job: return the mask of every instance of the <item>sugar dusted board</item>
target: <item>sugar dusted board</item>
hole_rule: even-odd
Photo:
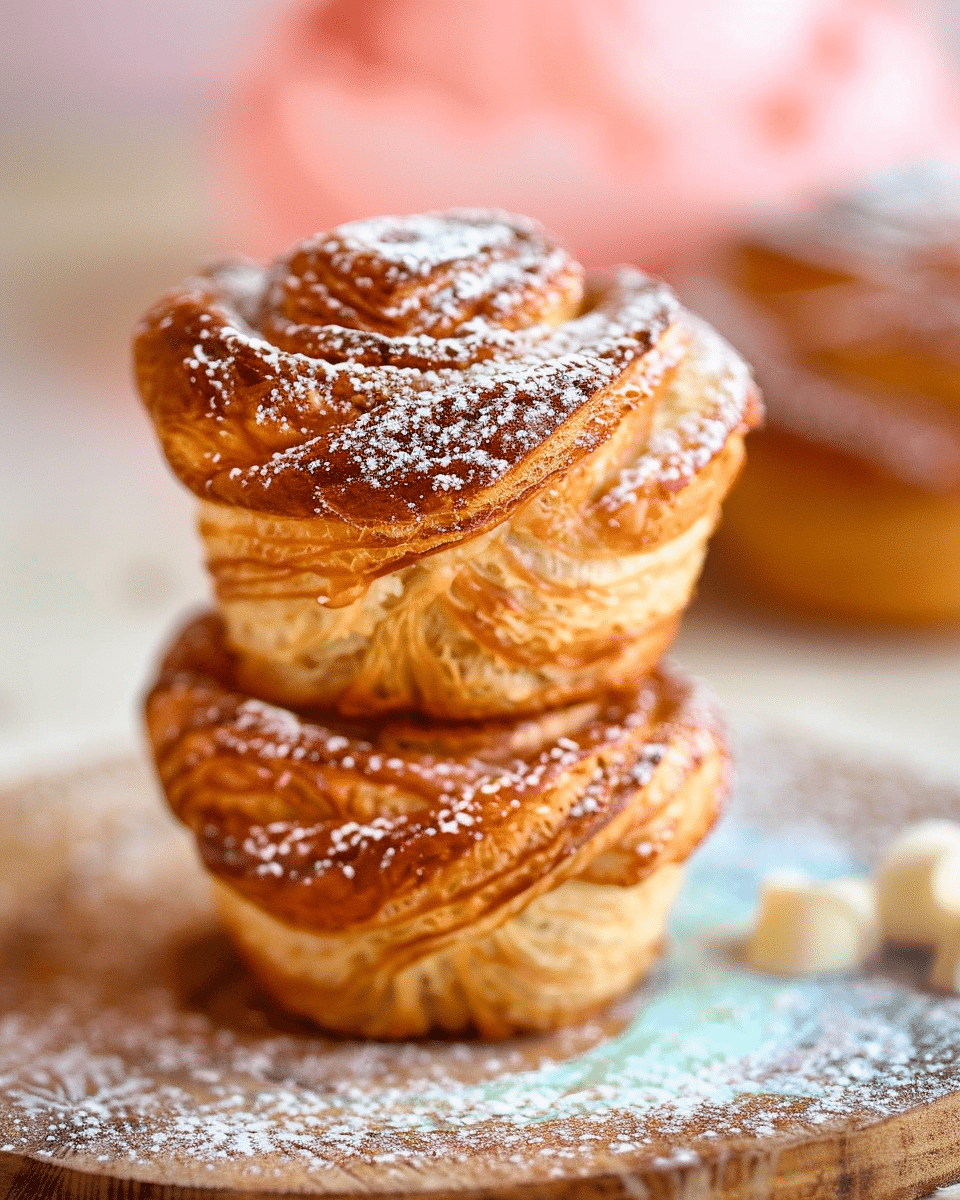
[[[773,1200],[908,1200],[960,1178],[960,1000],[924,992],[919,964],[890,957],[864,976],[797,983],[767,979],[741,969],[730,951],[731,936],[747,917],[757,877],[771,866],[798,866],[825,876],[869,865],[887,838],[908,821],[931,815],[960,817],[960,789],[933,786],[892,768],[855,762],[798,741],[754,736],[740,750],[740,778],[730,813],[695,860],[675,917],[670,952],[645,989],[602,1019],[552,1037],[490,1046],[469,1041],[367,1045],[328,1039],[271,1009],[218,933],[188,837],[166,816],[144,763],[122,760],[8,789],[0,801],[0,911],[3,945],[0,985],[0,1197],[187,1200],[314,1195],[485,1197]]]

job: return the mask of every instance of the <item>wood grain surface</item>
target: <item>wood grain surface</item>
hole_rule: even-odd
[[[734,949],[760,873],[773,865],[801,866],[821,876],[869,866],[887,839],[910,820],[932,815],[960,817],[960,789],[934,785],[891,767],[850,760],[799,741],[757,735],[740,746],[740,776],[731,812],[696,861],[676,914],[670,952],[647,987],[599,1020],[556,1035],[496,1045],[459,1041],[375,1045],[333,1040],[275,1010],[244,971],[214,922],[205,883],[186,836],[168,819],[142,762],[116,761],[10,788],[0,799],[0,1197],[187,1200],[317,1195],[427,1196],[495,1199],[760,1200],[912,1200],[960,1177],[960,1000],[926,993],[922,959],[889,954],[863,975],[795,983],[756,976],[739,966]]]

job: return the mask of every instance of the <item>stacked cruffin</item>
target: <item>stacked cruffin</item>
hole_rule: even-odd
[[[160,777],[173,810],[194,832],[226,925],[245,959],[282,1006],[337,1032],[388,1039],[472,1029],[489,1038],[555,1027],[595,1011],[633,986],[655,959],[686,859],[714,822],[726,788],[727,758],[717,714],[686,679],[658,664],[688,599],[760,402],[744,362],[705,324],[682,309],[666,286],[627,266],[589,277],[536,222],[493,211],[456,212],[355,222],[303,242],[269,269],[239,263],[216,268],[169,294],[142,321],[135,344],[139,386],[174,472],[197,496],[217,608],[181,631],[147,700],[147,723]]]

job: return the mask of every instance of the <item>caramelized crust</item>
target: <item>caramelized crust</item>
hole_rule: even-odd
[[[428,914],[435,934],[486,916],[521,893],[538,893],[585,872],[606,851],[632,846],[634,855],[611,882],[635,883],[661,862],[685,858],[691,848],[656,829],[681,778],[721,744],[716,718],[692,697],[690,684],[660,670],[636,687],[523,721],[441,725],[402,719],[351,723],[274,708],[246,695],[235,684],[235,660],[223,643],[222,624],[211,615],[188,626],[173,646],[147,703],[147,719],[161,779],[174,812],[195,831],[206,866],[236,889],[289,923],[322,932],[393,924]]]
[[[633,985],[655,958],[685,859],[714,822],[725,789],[727,758],[715,715],[682,679],[656,667],[690,595],[721,501],[741,464],[744,432],[759,420],[759,401],[745,364],[709,327],[681,309],[666,287],[627,267],[590,278],[535,223],[498,213],[470,211],[356,222],[302,243],[273,267],[223,266],[171,293],[143,321],[136,346],[139,385],[174,471],[197,494],[219,612],[188,625],[170,651],[146,707],[157,768],[172,809],[194,832],[203,861],[216,878],[220,911],[240,949],[281,1004],[339,1032],[389,1038],[474,1027],[487,1037],[552,1028],[595,1010]]]
[[[602,444],[627,412],[652,413],[652,393],[680,356],[685,338],[677,303],[667,288],[626,267],[595,280],[584,293],[582,269],[533,222],[499,213],[467,212],[357,222],[303,243],[268,271],[248,265],[222,266],[168,294],[143,320],[134,343],[138,383],[174,472],[200,498],[272,517],[315,520],[315,546],[330,558],[331,602],[348,602],[372,577],[503,520],[524,499]]]
[[[328,991],[357,1004],[376,969],[384,989],[411,965],[494,932],[570,879],[598,887],[633,888],[667,865],[683,862],[714,821],[724,788],[726,756],[716,717],[683,680],[660,670],[638,685],[523,721],[460,725],[402,719],[352,723],[270,707],[237,688],[235,659],[225,647],[220,620],[206,616],[185,629],[169,654],[147,704],[148,725],[160,776],[172,809],[195,833],[204,862],[226,887],[284,927],[315,935],[344,950],[330,970],[358,972],[357,979],[327,980]],[[375,1036],[406,1036],[409,1027],[386,1030],[377,1025]]]

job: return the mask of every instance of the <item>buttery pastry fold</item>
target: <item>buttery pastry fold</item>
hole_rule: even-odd
[[[408,711],[467,719],[538,711],[634,678],[657,663],[690,596],[719,506],[740,465],[744,432],[758,419],[758,400],[745,365],[711,329],[682,310],[666,287],[627,267],[584,279],[582,271],[536,224],[502,214],[465,213],[357,222],[302,244],[270,271],[232,265],[197,279],[161,301],[139,329],[137,349],[139,383],[174,471],[201,498],[200,525],[229,643],[240,654],[240,676],[252,693],[280,703],[334,708],[348,714]]]
[[[725,788],[727,755],[716,716],[685,680],[661,669],[634,686],[526,719],[457,725],[402,718],[354,723],[272,707],[247,695],[236,683],[236,657],[224,646],[222,622],[209,616],[189,625],[172,648],[147,703],[148,725],[161,779],[174,811],[194,830],[204,862],[217,878],[221,913],[250,965],[284,1005],[341,1032],[388,1038],[475,1027],[488,1038],[555,1026],[591,1012],[627,989],[645,972],[656,953],[685,858],[711,827]]]

